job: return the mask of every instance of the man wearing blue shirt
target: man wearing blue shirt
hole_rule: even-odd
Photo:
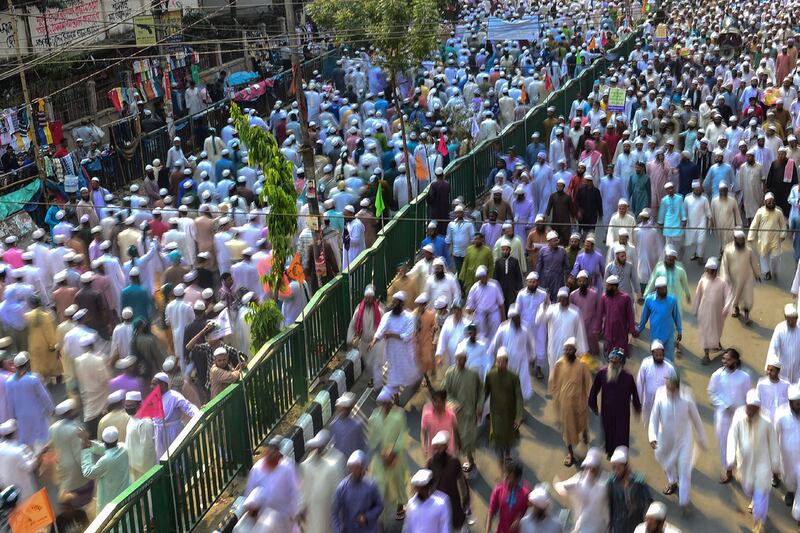
[[[724,153],[719,149],[714,151],[715,164],[710,167],[704,180],[703,187],[704,191],[710,191],[712,200],[719,195],[719,184],[724,181],[729,184],[734,192],[736,191],[734,171],[730,164],[724,162]]]
[[[667,195],[663,197],[658,212],[658,224],[662,229],[667,245],[671,246],[680,252],[683,242],[684,229],[687,219],[682,196],[675,193],[673,182],[667,182],[664,187]]]
[[[446,242],[451,248],[451,253],[456,272],[460,272],[461,268],[467,248],[471,243],[475,233],[473,223],[464,220],[464,210],[463,206],[459,205],[455,209],[455,219],[448,224],[446,236]]]
[[[421,248],[428,244],[432,245],[434,249],[434,257],[441,257],[445,262],[447,267],[451,268],[451,262],[447,243],[444,236],[436,233],[438,226],[437,221],[431,221],[427,227],[427,236],[422,241],[420,247]]]
[[[635,338],[640,335],[648,321],[650,321],[650,340],[659,340],[663,343],[665,356],[668,360],[672,362],[676,339],[679,343],[682,339],[682,322],[676,298],[667,293],[667,279],[660,275],[655,281],[655,292],[648,295],[645,300],[640,321],[636,328]],[[677,339],[675,334],[677,331]]]

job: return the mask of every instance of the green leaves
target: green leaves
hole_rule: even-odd
[[[263,171],[265,181],[260,199],[269,209],[266,219],[272,251],[272,268],[262,281],[272,287],[273,299],[268,302],[252,306],[253,312],[247,319],[250,324],[253,346],[257,350],[280,330],[283,319],[277,305],[277,297],[283,278],[284,265],[294,253],[293,241],[297,231],[297,195],[295,190],[292,163],[284,157],[273,135],[258,127],[251,126],[247,115],[243,114],[237,104],[232,102],[230,112],[240,137],[247,148],[249,163]]]

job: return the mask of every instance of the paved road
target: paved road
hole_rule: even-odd
[[[633,469],[645,475],[655,498],[668,504],[669,520],[685,532],[748,532],[752,526],[751,518],[746,509],[748,504],[737,483],[723,486],[718,484],[720,472],[716,440],[713,428],[713,412],[706,390],[710,374],[720,366],[717,359],[709,366],[701,366],[702,349],[698,349],[698,334],[696,317],[690,315],[684,302],[684,347],[682,359],[677,361],[684,381],[694,390],[710,447],[698,457],[693,477],[692,498],[695,510],[687,520],[680,516],[676,495],[667,498],[661,494],[667,478],[655,460],[643,424],[639,422],[632,423],[631,462]],[[783,306],[792,299],[788,292],[795,266],[790,250],[787,245],[777,279],[758,285],[752,327],[747,328],[738,319],[728,318],[722,341],[725,347],[736,347],[742,353],[744,365],[750,372],[754,383],[763,373],[766,353],[773,327],[782,319]],[[534,380],[535,395],[526,405],[526,417],[521,432],[521,443],[514,455],[524,463],[524,480],[530,485],[540,482],[552,482],[555,476],[565,479],[578,470],[562,466],[565,452],[557,425],[557,418],[543,382]],[[500,469],[495,456],[485,447],[475,455],[479,473],[471,480],[473,513],[476,521],[472,531],[483,531],[491,488],[500,478]],[[797,527],[783,503],[783,489],[772,490],[767,531],[776,532],[797,531]],[[408,419],[412,444],[409,451],[409,469],[412,474],[424,461],[419,442],[419,411],[411,411]],[[633,355],[626,367],[635,375],[649,348],[649,339],[646,331],[640,339],[633,341]],[[602,436],[598,418],[590,414],[591,445],[602,447]],[[703,271],[698,264],[686,264],[692,288]],[[400,523],[387,520],[387,531],[401,531]],[[708,250],[716,249],[717,244],[710,241]],[[579,448],[576,453],[582,457],[586,450]],[[480,438],[485,446],[485,431]]]

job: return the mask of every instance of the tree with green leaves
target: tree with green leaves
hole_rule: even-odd
[[[292,163],[285,158],[272,134],[258,127],[250,125],[248,115],[244,114],[236,104],[232,102],[230,113],[243,144],[247,147],[248,164],[262,170],[264,177],[264,186],[259,198],[268,208],[266,222],[272,247],[272,262],[271,269],[262,279],[272,290],[272,297],[264,302],[251,304],[252,312],[246,317],[251,329],[251,343],[257,350],[280,331],[283,319],[277,303],[278,295],[284,281],[284,266],[289,258],[294,255],[293,241],[297,231],[297,208]]]
[[[393,101],[396,112],[401,121],[403,148],[407,166],[411,160],[408,153],[404,118],[400,104],[401,100],[397,93],[397,80],[399,75],[411,73],[438,48],[439,40],[439,31],[442,26],[442,7],[437,0],[314,0],[307,8],[309,15],[322,29],[330,32],[337,44],[344,46],[354,43],[366,42],[376,50],[372,61],[388,72],[394,92]],[[412,198],[410,177],[407,173],[409,194]]]

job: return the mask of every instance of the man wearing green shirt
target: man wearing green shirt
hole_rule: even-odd
[[[88,479],[94,480],[96,484],[96,508],[98,513],[109,503],[126,489],[130,485],[128,452],[124,446],[119,445],[118,440],[119,434],[116,427],[111,426],[102,431],[103,444],[90,442],[88,436],[84,439],[82,454],[82,473]],[[95,463],[95,456],[101,456]]]

